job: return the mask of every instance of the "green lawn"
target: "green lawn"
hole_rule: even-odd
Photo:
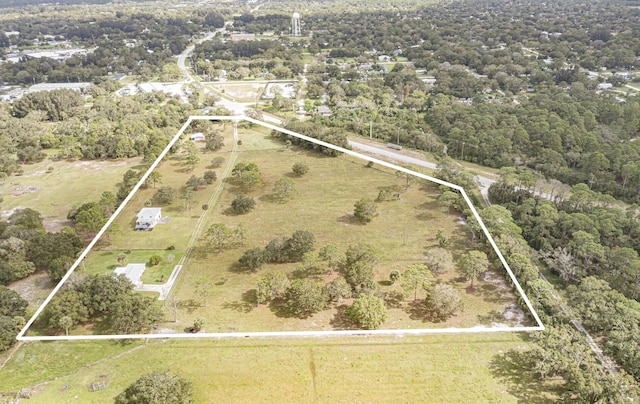
[[[127,257],[127,263],[145,263],[147,266],[142,278],[143,283],[152,284],[162,284],[168,279],[171,273],[183,255],[182,251],[168,250],[125,250],[121,251],[97,251],[89,256],[85,262],[85,266],[87,273],[98,274],[109,274],[113,272],[115,268],[121,266],[117,261],[117,258],[120,253],[124,253]],[[160,264],[153,266],[148,265],[149,258],[156,254],[162,256],[162,261]]]
[[[506,403],[527,402],[551,402],[558,399],[556,386],[541,383],[531,377],[525,364],[513,360],[515,356],[509,350],[520,352],[529,345],[517,334],[497,334],[493,335],[451,335],[393,338],[389,337],[364,337],[309,339],[261,339],[186,341],[151,341],[148,345],[128,344],[123,346],[112,342],[79,342],[31,343],[21,349],[20,354],[10,361],[0,374],[0,390],[14,390],[48,381],[39,387],[29,401],[34,403],[67,402],[99,403],[108,402],[141,375],[156,370],[170,370],[193,382],[194,402],[395,402],[486,402]],[[106,382],[106,388],[96,393],[89,389],[90,383]],[[122,355],[116,354],[136,346],[140,347]],[[103,361],[85,366],[101,357],[108,357]]]

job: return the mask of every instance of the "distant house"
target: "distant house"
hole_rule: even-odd
[[[194,133],[190,135],[190,140],[195,141],[205,141],[206,139],[204,134],[199,132],[200,133]]]
[[[317,112],[319,115],[327,117],[332,115],[332,113],[330,109],[327,105],[321,105],[317,107]]]
[[[152,230],[160,221],[162,217],[161,214],[161,208],[153,208],[144,208],[140,210],[137,216],[135,230]]]
[[[141,277],[147,266],[143,263],[132,263],[124,267],[119,267],[115,268],[114,273],[117,275],[124,274],[135,287],[142,285]]]
[[[612,88],[613,86],[613,84],[609,83],[600,83],[597,85],[597,89],[602,90],[607,90]]]

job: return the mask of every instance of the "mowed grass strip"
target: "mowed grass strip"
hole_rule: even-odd
[[[528,345],[518,334],[496,334],[491,335],[440,335],[396,338],[386,337],[364,337],[309,339],[261,339],[198,341],[152,341],[141,348],[87,367],[80,367],[71,359],[87,350],[85,342],[33,344],[22,357],[12,359],[0,375],[0,384],[17,389],[50,380],[29,401],[34,403],[67,402],[101,403],[110,401],[141,375],[157,370],[170,370],[193,383],[195,403],[228,402],[316,402],[320,403],[365,402],[482,402],[511,403],[527,401],[548,402],[558,399],[556,386],[540,383],[520,364],[502,359],[505,352],[511,350],[522,352]],[[34,373],[30,367],[39,354],[49,353],[49,360]],[[107,384],[103,390],[92,392],[89,385],[102,380]],[[106,350],[118,346],[110,342],[90,343],[104,346]],[[65,363],[72,363],[77,370],[70,372]],[[81,366],[89,362],[84,357]]]

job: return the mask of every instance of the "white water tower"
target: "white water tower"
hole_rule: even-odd
[[[291,23],[291,35],[296,37],[302,35],[301,33],[300,16],[298,12],[294,12],[292,16]]]

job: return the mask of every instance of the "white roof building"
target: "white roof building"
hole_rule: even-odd
[[[124,267],[119,267],[115,268],[114,273],[117,275],[124,274],[135,287],[139,286],[143,284],[141,277],[147,266],[143,263],[132,263]]]
[[[135,230],[152,230],[160,221],[162,219],[161,208],[151,207],[147,208],[142,208],[139,212],[137,216]]]
[[[42,91],[51,91],[55,90],[64,89],[80,91],[84,90],[91,86],[91,83],[85,82],[81,82],[77,83],[41,83],[30,86],[26,91],[26,94]]]

